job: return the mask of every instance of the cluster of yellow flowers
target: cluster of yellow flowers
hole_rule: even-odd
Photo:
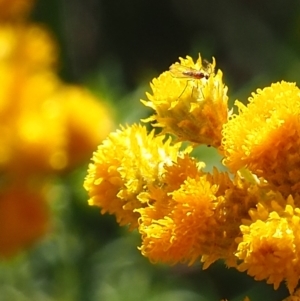
[[[153,130],[148,134],[145,126],[135,124],[121,129],[109,135],[94,153],[84,185],[89,194],[89,204],[101,207],[102,213],[114,214],[121,225],[129,224],[131,229],[137,229],[141,235],[142,243],[139,250],[153,262],[193,264],[197,260],[202,260],[204,269],[218,259],[224,260],[227,265],[246,272],[257,280],[265,280],[277,289],[281,282],[285,282],[291,294],[295,291],[300,275],[300,90],[295,84],[282,81],[253,93],[247,106],[237,100],[238,115],[228,108],[227,88],[223,83],[221,70],[215,71],[215,60],[209,64],[200,58],[194,63],[191,57],[183,58],[151,82],[152,94],[147,94],[148,100],[141,102],[155,111],[154,115],[142,121],[163,129],[158,135]],[[191,156],[191,151],[201,143],[216,148],[223,158],[222,162],[228,171],[222,172],[215,168],[210,174],[202,169],[206,164]]]
[[[58,51],[53,39],[45,28],[28,22],[26,17],[35,1],[29,0],[1,0],[0,5],[0,138],[0,167],[1,171],[0,196],[0,257],[10,257],[20,249],[29,244],[46,231],[49,218],[48,209],[46,202],[46,189],[49,185],[49,176],[68,170],[88,160],[89,154],[96,147],[112,128],[112,121],[105,106],[100,102],[89,92],[81,87],[68,85],[62,82],[56,74]]]

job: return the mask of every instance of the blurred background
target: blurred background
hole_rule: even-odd
[[[2,138],[0,150],[0,300],[69,301],[144,301],[241,300],[247,295],[253,300],[281,300],[288,295],[284,285],[275,291],[263,282],[256,282],[246,275],[227,268],[220,262],[203,271],[200,264],[192,267],[153,265],[138,252],[139,236],[117,226],[114,217],[100,214],[100,209],[87,204],[88,197],[82,186],[89,160],[103,138],[120,124],[136,122],[152,113],[138,101],[145,98],[145,91],[150,92],[149,82],[181,57],[189,55],[196,59],[199,51],[204,59],[216,58],[217,68],[223,71],[225,84],[229,87],[230,106],[237,99],[246,102],[252,91],[282,80],[297,82],[300,78],[300,2],[295,0],[259,1],[143,0],[112,1],[106,0],[0,0],[0,134]],[[198,152],[209,167],[220,164],[220,158],[206,148]]]

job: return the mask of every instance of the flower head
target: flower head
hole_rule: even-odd
[[[300,216],[300,209],[294,206],[293,198],[290,196],[287,200],[287,205],[283,208],[274,200],[269,207],[258,203],[257,210],[252,209],[251,214],[252,221],[241,226],[242,237],[237,240],[239,243],[236,256],[243,261],[238,268],[241,272],[247,270],[247,273],[252,276],[257,280],[267,279],[267,283],[273,284],[276,290],[282,281],[286,281],[288,289],[292,294],[300,278]],[[280,201],[280,195],[277,195]]]
[[[149,100],[141,102],[155,110],[155,115],[143,121],[154,122],[153,126],[162,127],[161,136],[155,136],[154,131],[148,136],[144,128],[136,125],[111,134],[94,155],[85,184],[90,196],[90,204],[102,207],[102,212],[115,214],[120,224],[131,223],[131,228],[137,227],[142,237],[141,252],[153,262],[180,263],[192,264],[199,259],[205,268],[218,259],[223,259],[228,266],[244,271],[258,280],[265,280],[276,288],[285,280],[290,293],[294,291],[300,278],[300,200],[299,196],[300,182],[300,90],[292,83],[280,82],[253,93],[248,106],[236,101],[240,114],[232,115],[227,110],[227,89],[223,84],[221,71],[215,72],[215,60],[210,64],[201,61],[201,56],[195,63],[188,57],[172,65],[169,71],[163,73],[151,83],[152,94],[147,94]],[[204,163],[190,156],[189,152],[182,154],[177,146],[172,146],[170,139],[163,143],[164,133],[170,133],[180,140],[189,141],[192,145],[207,144],[216,147],[224,155],[223,164],[229,168],[229,172],[219,172],[215,167],[212,173],[203,172]]]
[[[155,110],[156,114],[144,121],[150,122],[155,121],[154,126],[163,127],[163,133],[171,133],[177,136],[179,140],[192,142],[196,144],[205,144],[219,147],[221,143],[221,132],[222,126],[227,120],[228,111],[227,108],[227,90],[222,81],[222,72],[219,70],[215,75],[215,60],[210,64],[203,64],[200,55],[195,64],[190,56],[185,59],[180,58],[180,62],[171,66],[170,70],[163,73],[157,78],[154,79],[151,85],[153,95],[147,94],[149,101],[141,101],[147,106]]]
[[[179,188],[158,201],[154,205],[138,210],[141,214],[139,231],[142,235],[143,243],[140,251],[151,260],[155,262],[160,261],[174,264],[178,262],[187,262],[191,264],[204,253],[208,253],[209,249],[207,241],[216,225],[216,221],[213,216],[217,201],[216,194],[218,187],[209,183],[205,176],[197,179],[188,178]]]
[[[160,190],[150,190],[150,198],[156,201],[147,206],[136,210],[142,215],[139,219],[139,231],[142,236],[142,245],[140,249],[143,255],[148,257],[153,262],[162,262],[173,264],[180,262],[194,263],[199,258],[204,264],[204,269],[220,258],[225,259],[228,266],[235,266],[236,262],[234,254],[236,247],[235,238],[240,234],[239,227],[241,218],[248,216],[248,209],[253,203],[247,195],[247,190],[249,186],[239,187],[230,179],[227,173],[220,173],[215,168],[213,174],[204,173],[200,165],[198,169],[196,160],[186,155],[185,159],[178,159],[177,163],[167,167],[165,173],[164,184]],[[237,209],[244,201],[244,209]],[[182,173],[184,165],[189,167]]]
[[[250,102],[246,108],[241,102],[236,102],[239,109],[239,115],[234,115],[224,126],[223,134],[224,138],[222,143],[225,157],[224,162],[233,172],[245,167],[258,176],[264,178],[275,189],[277,189],[286,195],[299,191],[300,185],[300,120],[299,116],[300,110],[300,90],[296,87],[294,83],[281,82],[277,83],[258,91],[249,100]]]
[[[154,137],[154,130],[148,135],[145,127],[138,125],[133,125],[111,133],[105,141],[99,146],[92,159],[93,163],[89,167],[88,174],[83,185],[90,195],[89,205],[98,205],[102,208],[101,212],[106,213],[115,214],[120,225],[131,224],[131,228],[136,227],[139,214],[133,211],[148,204],[149,200],[149,188],[155,184],[159,186],[164,172],[165,166],[173,164],[177,160],[180,144],[170,145],[171,140],[169,139],[164,142],[164,136]]]

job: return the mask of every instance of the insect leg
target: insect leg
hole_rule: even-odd
[[[181,97],[184,93],[188,85],[189,80],[187,80],[186,83],[185,87],[181,93],[178,97],[177,100],[181,98]]]

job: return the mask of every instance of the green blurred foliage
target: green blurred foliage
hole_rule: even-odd
[[[64,80],[81,83],[88,86],[95,93],[111,103],[116,113],[116,123],[132,123],[152,113],[139,102],[150,89],[148,82],[165,70],[181,56],[192,55],[195,59],[199,51],[207,60],[214,56],[229,88],[230,103],[237,99],[245,102],[252,92],[275,81],[285,80],[297,82],[300,78],[300,2],[294,0],[262,1],[219,0],[211,1],[189,0],[143,0],[101,0],[39,0],[31,17],[32,21],[46,24],[57,39],[61,52],[60,74]],[[140,243],[137,233],[127,233],[126,229],[118,228],[113,216],[101,216],[98,208],[87,206],[87,195],[82,187],[87,165],[57,180],[52,200],[53,222],[53,231],[32,249],[7,262],[2,262],[0,268],[0,301],[59,301],[101,301],[156,301],[160,300],[169,301],[198,301],[227,299],[236,301],[241,300],[247,295],[255,300],[280,300],[288,295],[284,285],[276,292],[264,282],[256,282],[246,275],[224,267],[221,262],[202,272],[200,265],[191,267],[181,266],[170,267],[152,264],[139,253],[137,247]],[[220,158],[207,147],[196,150],[196,154],[207,163],[209,170],[214,165],[220,166]]]

